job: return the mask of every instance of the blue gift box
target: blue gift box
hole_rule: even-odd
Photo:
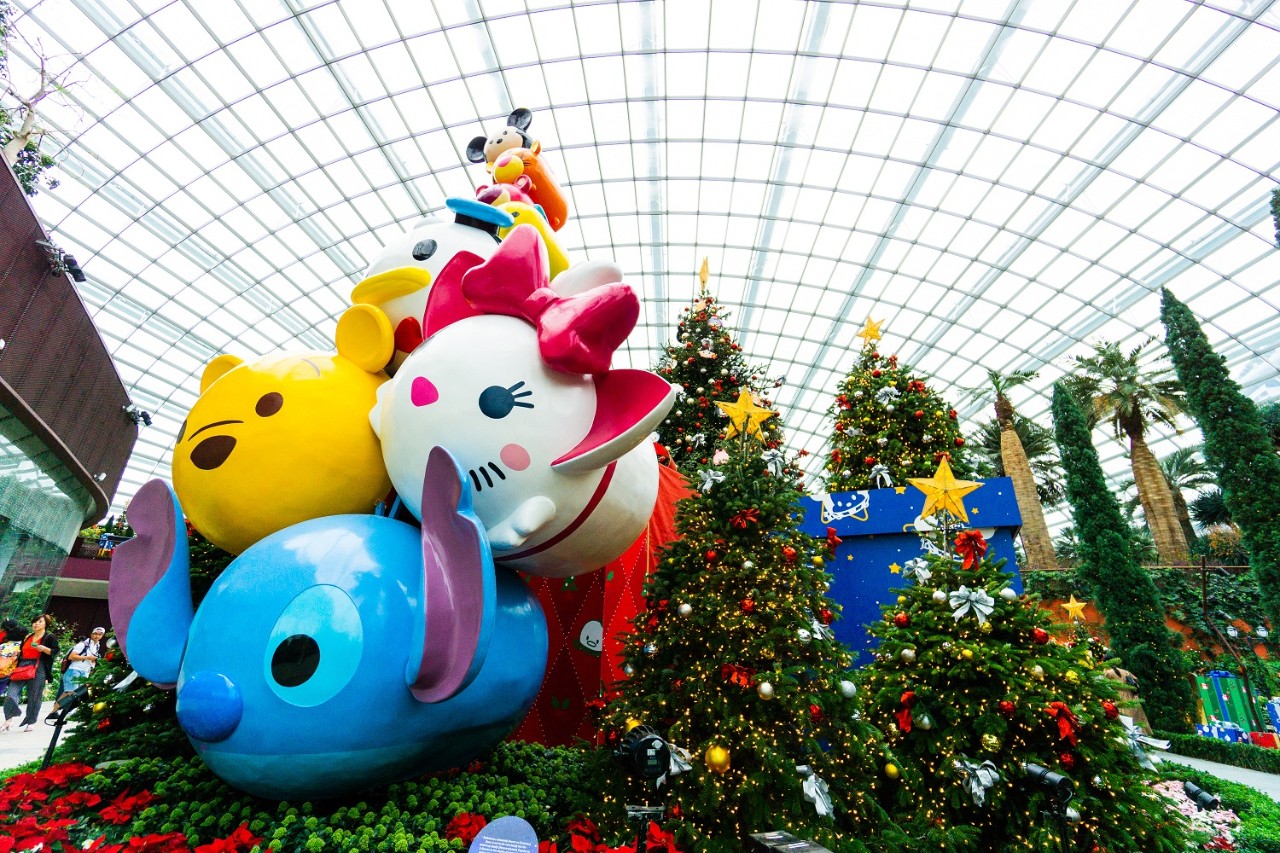
[[[896,600],[896,590],[912,583],[902,577],[903,567],[909,560],[926,555],[926,545],[920,534],[920,514],[924,506],[925,494],[910,485],[803,498],[803,531],[823,539],[831,527],[842,540],[826,567],[833,577],[830,596],[843,606],[843,618],[832,626],[835,636],[854,652],[857,665],[869,662],[876,640],[865,630],[868,624],[882,618],[881,605]],[[1021,593],[1022,585],[1016,566],[1013,538],[1022,523],[1010,478],[990,478],[963,499],[970,527],[981,531],[989,544],[987,556],[1006,559],[1005,571],[1009,573],[1011,585]]]
[[[1199,724],[1195,727],[1198,735],[1235,743],[1245,742],[1248,740],[1247,735],[1236,723],[1216,723]]]

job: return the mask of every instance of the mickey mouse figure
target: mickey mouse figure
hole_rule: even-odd
[[[472,139],[466,150],[468,161],[475,163],[485,163],[487,170],[491,172],[495,162],[501,154],[511,149],[522,148],[528,149],[535,155],[540,153],[540,143],[532,139],[527,132],[532,120],[532,111],[526,108],[517,108],[508,117],[506,127],[492,137],[478,136]]]

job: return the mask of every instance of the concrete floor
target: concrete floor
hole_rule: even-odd
[[[4,770],[22,765],[33,760],[43,759],[54,732],[54,726],[47,726],[43,722],[36,724],[32,732],[24,732],[17,728],[6,731],[0,731],[0,770]],[[63,728],[62,735],[65,736],[71,726]],[[52,707],[48,702],[45,707]]]

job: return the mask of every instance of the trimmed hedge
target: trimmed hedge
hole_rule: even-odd
[[[1271,749],[1243,743],[1232,743],[1207,737],[1166,732],[1157,732],[1154,736],[1171,741],[1171,753],[1268,773],[1280,774],[1280,749]]]
[[[1266,795],[1250,787],[1225,780],[1207,773],[1186,767],[1174,767],[1165,766],[1161,772],[1165,778],[1191,782],[1220,797],[1222,807],[1233,811],[1241,818],[1241,824],[1235,832],[1236,849],[1241,853],[1280,853],[1280,804]]]

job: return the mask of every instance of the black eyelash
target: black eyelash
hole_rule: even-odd
[[[511,386],[507,390],[511,392],[514,399],[513,406],[533,409],[535,407],[533,403],[520,402],[520,398],[532,396],[532,391],[526,390],[516,393],[518,388],[519,389],[526,383],[522,380]]]

